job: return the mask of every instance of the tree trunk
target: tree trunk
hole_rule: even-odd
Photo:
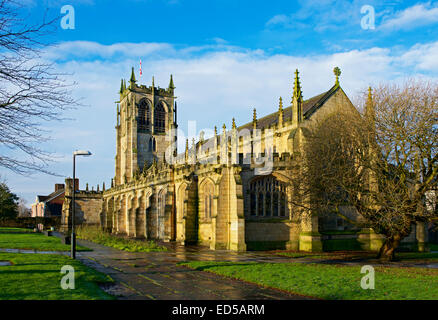
[[[394,235],[396,236],[389,237],[387,238],[382,246],[379,251],[378,258],[379,260],[384,261],[393,261],[395,257],[395,251],[397,247],[398,247],[401,240],[401,236],[399,235]]]

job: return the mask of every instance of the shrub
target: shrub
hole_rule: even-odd
[[[76,232],[79,239],[91,241],[100,244],[122,250],[130,252],[151,252],[166,251],[167,247],[159,246],[156,242],[152,241],[128,239],[105,232],[98,226],[79,226]]]

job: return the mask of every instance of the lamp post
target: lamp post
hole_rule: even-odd
[[[76,188],[75,179],[76,181],[75,174],[75,165],[76,159],[75,161],[76,156],[90,156],[92,152],[83,150],[78,150],[73,152],[73,184],[72,205],[72,211],[71,215],[72,219],[71,230],[71,258],[75,260],[76,254],[76,245],[75,224],[75,198]]]

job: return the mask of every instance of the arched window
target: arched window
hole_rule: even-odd
[[[138,111],[138,130],[141,131],[145,131],[150,130],[150,105],[147,99],[142,99],[139,104]]]
[[[203,200],[204,214],[204,218],[208,219],[212,218],[213,206],[214,186],[212,182],[210,181],[209,181],[204,184],[203,189]]]
[[[163,133],[165,132],[166,118],[166,113],[163,103],[159,103],[156,107],[154,111],[154,127],[155,133]]]
[[[250,201],[249,208],[251,216],[264,216],[268,217],[272,216],[277,217],[284,217],[288,215],[287,207],[286,184],[278,180],[273,176],[265,176],[267,177],[256,178],[250,183],[249,190],[250,195],[249,200]]]
[[[186,215],[185,208],[186,192],[187,186],[188,185],[184,184],[180,186],[179,190],[178,199],[177,218],[178,221],[182,221],[183,217]]]
[[[159,192],[157,199],[157,238],[162,239],[164,238],[165,220],[166,197],[166,191],[167,190],[163,189]]]

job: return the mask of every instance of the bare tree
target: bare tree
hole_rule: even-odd
[[[21,198],[19,198],[18,201],[17,209],[18,211],[18,217],[30,217],[31,215],[31,209],[26,206],[27,202],[25,199]]]
[[[45,62],[42,57],[43,50],[51,44],[44,42],[45,36],[53,32],[59,17],[49,20],[45,18],[38,25],[28,25],[20,16],[20,6],[13,0],[0,0],[0,148],[0,166],[7,168],[19,174],[27,174],[36,171],[48,173],[47,166],[53,156],[41,146],[48,140],[48,131],[43,128],[48,121],[62,120],[62,111],[75,105],[75,101],[71,96],[71,84],[67,83],[63,74],[57,73],[53,64]]]
[[[431,221],[437,218],[437,212],[426,210],[429,192],[436,189],[438,172],[438,85],[420,81],[410,81],[401,86],[393,85],[382,85],[374,89],[374,94],[363,98],[364,112],[362,116],[351,113],[335,113],[315,123],[314,127],[308,131],[302,153],[298,160],[294,174],[297,179],[295,188],[297,195],[294,201],[296,206],[300,206],[317,214],[334,213],[361,227],[371,227],[378,233],[385,235],[386,239],[378,254],[381,260],[392,260],[396,249],[403,238],[410,234],[412,226],[415,222]],[[355,206],[362,219],[352,220],[343,214],[342,207]]]

